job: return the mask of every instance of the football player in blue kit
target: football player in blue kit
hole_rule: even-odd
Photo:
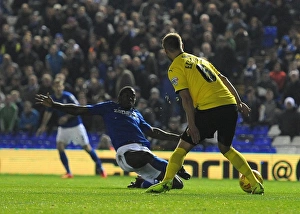
[[[158,157],[150,151],[150,141],[144,136],[146,135],[152,138],[163,140],[179,141],[180,136],[172,133],[166,132],[156,127],[153,127],[146,122],[140,112],[134,108],[134,105],[136,100],[134,87],[126,86],[119,91],[117,102],[111,101],[102,102],[92,105],[81,106],[77,104],[69,104],[55,101],[49,96],[38,94],[36,97],[37,104],[41,104],[67,113],[73,115],[82,115],[86,114],[95,115],[101,115],[105,123],[108,135],[110,136],[113,146],[116,151],[116,162],[125,172],[135,172],[139,175],[135,182],[133,182],[127,187],[146,188],[162,180],[164,176],[167,164],[167,161]],[[182,166],[175,177],[172,188],[177,189],[183,188],[183,183],[179,176],[187,180],[191,178]]]
[[[91,157],[96,164],[96,171],[101,177],[106,178],[107,174],[102,167],[102,163],[95,151],[90,145],[88,136],[85,128],[83,124],[80,116],[76,116],[68,114],[62,111],[57,110],[52,108],[47,108],[44,113],[42,121],[40,126],[35,135],[39,135],[46,130],[48,122],[54,113],[58,116],[58,126],[56,140],[57,144],[57,148],[59,152],[60,159],[63,165],[66,170],[66,174],[63,175],[62,178],[73,178],[69,165],[67,156],[65,152],[65,147],[72,142],[76,145],[80,145]],[[52,86],[54,94],[50,97],[57,102],[78,104],[78,102],[74,95],[69,92],[64,91],[64,82],[60,79],[55,79]]]

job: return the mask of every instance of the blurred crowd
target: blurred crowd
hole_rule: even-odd
[[[182,36],[185,51],[208,59],[224,74],[230,79],[239,90],[243,99],[252,109],[251,117],[243,119],[243,123],[253,126],[261,124],[270,126],[277,123],[282,123],[283,113],[288,110],[286,106],[290,103],[295,114],[291,119],[298,118],[298,107],[300,103],[300,82],[299,78],[300,60],[300,0],[188,0],[182,1],[170,0],[49,0],[1,0],[0,7],[0,133],[10,133],[24,131],[33,134],[40,123],[45,108],[35,105],[35,94],[39,93],[43,94],[52,93],[52,82],[56,77],[65,80],[65,89],[73,93],[82,105],[116,99],[118,92],[123,86],[130,85],[136,89],[137,98],[136,107],[150,124],[180,134],[186,121],[180,104],[180,100],[175,93],[167,77],[167,70],[170,63],[161,47],[160,41],[166,33],[177,32]],[[84,124],[89,132],[105,133],[105,128],[100,117],[83,117]],[[266,27],[273,29],[273,37],[266,37]],[[56,128],[56,120],[53,116],[50,127]],[[300,127],[296,134],[300,136]],[[292,122],[297,125],[300,120]],[[165,146],[173,147],[163,142]]]

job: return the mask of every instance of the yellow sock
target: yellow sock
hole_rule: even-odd
[[[170,158],[167,166],[165,175],[163,181],[172,179],[174,178],[176,174],[182,166],[184,161],[185,155],[188,153],[182,148],[176,148]]]
[[[229,151],[226,153],[224,155],[238,171],[246,177],[249,181],[251,185],[252,186],[253,186],[258,182],[259,182],[253,173],[248,163],[241,153],[231,147]]]

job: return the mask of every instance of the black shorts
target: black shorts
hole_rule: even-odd
[[[232,142],[235,132],[238,115],[237,106],[235,105],[227,105],[205,110],[195,110],[195,121],[196,125],[199,130],[200,134],[200,139],[199,143],[201,143],[204,139],[208,138],[212,138],[217,130],[218,142],[226,146],[231,146]],[[192,141],[191,137],[187,135],[186,129],[181,138],[185,141],[191,144],[196,145]]]

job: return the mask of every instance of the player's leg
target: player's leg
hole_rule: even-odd
[[[81,147],[90,155],[90,156],[95,163],[96,165],[96,173],[100,175],[102,176],[100,177],[106,178],[107,176],[107,174],[104,169],[103,169],[101,160],[97,155],[95,151],[91,146],[90,144],[87,144]]]
[[[232,147],[232,140],[234,136],[236,126],[237,116],[237,112],[234,107],[226,109],[222,109],[218,114],[222,115],[222,119],[218,119],[218,146],[220,151],[230,162],[240,173],[246,176],[250,183],[252,187],[256,187],[258,185],[256,193],[260,194],[264,191],[263,187],[258,180],[254,174],[251,168],[246,160],[243,155]]]
[[[103,169],[101,160],[97,155],[95,151],[91,146],[89,142],[89,139],[85,128],[83,124],[79,124],[79,125],[70,129],[69,130],[73,133],[71,138],[74,144],[76,145],[80,145],[90,156],[95,163],[96,165],[96,170],[99,175],[101,175],[101,177],[106,178],[107,176],[107,174],[104,169]]]
[[[70,169],[68,160],[67,156],[65,152],[65,147],[69,142],[70,141],[68,137],[68,132],[64,129],[60,127],[58,127],[56,139],[57,145],[57,149],[59,153],[60,159],[63,165],[66,170],[66,174],[61,177],[64,178],[73,178],[73,176]]]
[[[194,145],[188,143],[182,139],[181,138],[177,147],[172,154],[168,162],[168,163],[165,175],[163,181],[170,180],[172,180],[178,172],[179,171],[180,171],[183,165],[184,159],[186,155],[194,146]]]
[[[67,156],[65,152],[65,143],[61,142],[63,141],[58,141],[57,144],[57,149],[59,153],[60,159],[66,171],[66,174],[61,177],[64,178],[73,178],[73,176],[70,169],[68,160]]]

